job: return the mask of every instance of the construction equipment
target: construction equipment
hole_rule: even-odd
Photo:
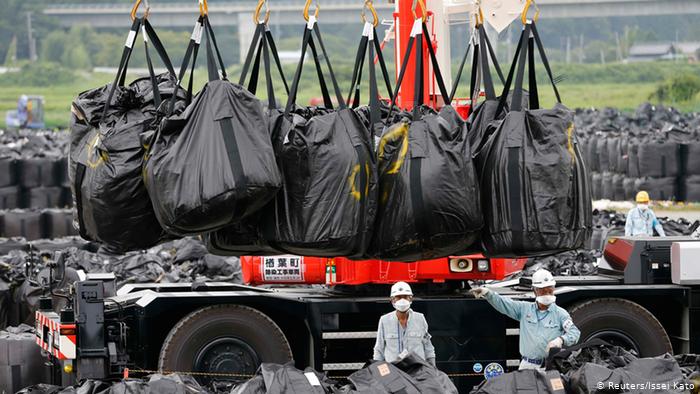
[[[5,120],[6,128],[11,129],[17,129],[21,128],[28,129],[45,129],[44,116],[44,96],[22,95],[18,101],[16,110],[7,111]]]
[[[240,381],[252,377],[261,362],[283,363],[293,359],[299,368],[309,366],[341,378],[364,365],[371,356],[379,317],[391,309],[386,295],[388,285],[397,281],[412,282],[415,293],[413,308],[426,316],[437,353],[437,367],[449,375],[463,392],[487,377],[492,377],[519,364],[517,323],[494,310],[484,301],[468,297],[469,280],[501,280],[523,268],[523,259],[487,259],[477,254],[408,263],[374,260],[354,261],[344,258],[316,258],[295,256],[243,257],[242,264],[245,281],[256,286],[221,283],[168,284],[164,283],[129,284],[115,291],[113,275],[90,275],[75,284],[70,305],[56,314],[46,299],[37,313],[37,343],[49,357],[55,383],[67,384],[79,379],[136,376],[157,372],[187,373],[206,383],[215,380]],[[693,254],[684,246],[697,240],[680,237],[676,238],[621,238],[608,244],[606,253],[626,262],[617,270],[601,262],[599,275],[580,277],[557,277],[557,304],[569,310],[584,339],[599,338],[637,351],[643,357],[671,352],[700,352],[700,310],[693,305],[700,291],[694,283],[700,274],[678,269],[693,263]],[[411,0],[398,0],[395,20],[397,59],[402,59],[414,20],[434,16],[430,26],[442,28],[436,9],[431,12],[421,0],[415,10]],[[503,281],[493,285],[494,291],[521,300],[534,300],[529,277]],[[439,108],[431,67],[426,67],[425,102]],[[415,92],[410,80],[400,92],[399,104],[403,109],[411,106]],[[437,33],[433,48],[443,45]],[[414,75],[410,62],[405,75]],[[670,273],[681,272],[677,281]],[[273,286],[279,284],[307,286]]]

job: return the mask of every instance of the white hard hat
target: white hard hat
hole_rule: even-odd
[[[554,286],[556,285],[556,281],[555,281],[553,276],[548,270],[544,269],[538,269],[532,276],[532,286],[536,288],[544,288]]]
[[[406,295],[413,296],[413,294],[410,286],[405,282],[401,281],[396,283],[391,287],[391,291],[390,296],[393,297],[402,295]]]

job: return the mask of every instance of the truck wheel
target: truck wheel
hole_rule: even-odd
[[[256,309],[239,305],[217,305],[196,310],[182,319],[171,329],[161,349],[159,360],[159,369],[164,372],[171,371],[222,374],[233,374],[233,376],[215,375],[194,375],[201,384],[208,384],[213,381],[240,381],[249,379],[246,375],[252,376],[262,362],[285,363],[293,359],[289,343],[278,325],[268,317]]]
[[[604,298],[586,301],[573,307],[570,311],[572,319],[581,332],[580,342],[598,338],[629,350],[633,350],[642,357],[651,357],[673,352],[670,340],[664,328],[655,316],[642,306],[626,299],[610,298]]]

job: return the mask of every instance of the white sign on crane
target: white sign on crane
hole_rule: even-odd
[[[527,2],[526,0],[481,0],[481,9],[482,9],[485,21],[499,33],[509,26],[514,20],[520,16]]]

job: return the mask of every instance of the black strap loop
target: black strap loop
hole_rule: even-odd
[[[343,109],[347,107],[343,98],[328,55],[322,40],[318,24],[314,22],[311,28],[305,26],[301,51],[301,56],[293,80],[284,114],[285,117],[289,115],[296,101],[300,80],[306,54],[307,47],[309,47],[313,55],[324,99],[325,105],[329,108],[333,108],[330,99],[321,67],[319,57],[314,44],[313,35],[315,34],[322,53],[326,60],[326,63],[336,96],[339,108]]]
[[[441,72],[439,66],[432,43],[430,40],[430,35],[428,31],[427,26],[425,22],[422,23],[423,36],[425,40],[427,45],[435,76],[439,89],[445,105],[450,105],[451,101],[450,97],[447,93],[446,86]]]
[[[105,119],[115,92],[118,86],[123,86],[129,61],[141,24],[141,18],[136,18],[133,22],[122,55],[118,69],[117,74],[111,87],[103,111],[101,121],[102,123]]]

